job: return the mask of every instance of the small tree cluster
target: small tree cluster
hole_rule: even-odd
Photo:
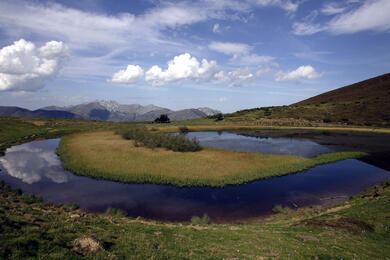
[[[156,123],[170,123],[170,120],[167,114],[161,114],[161,115],[153,121]]]

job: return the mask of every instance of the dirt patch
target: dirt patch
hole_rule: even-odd
[[[317,220],[311,219],[304,221],[305,224],[310,226],[321,227],[327,227],[339,229],[343,229],[348,231],[356,233],[369,232],[373,232],[374,230],[374,225],[368,223],[360,219],[348,218],[343,217],[343,218],[332,219],[328,220]]]
[[[297,238],[301,239],[305,242],[309,241],[309,242],[313,241],[314,242],[319,242],[319,239],[315,237],[311,236],[303,235],[298,235]]]
[[[84,236],[73,241],[73,246],[74,246],[72,250],[79,254],[83,255],[87,255],[91,253],[104,250],[104,244],[101,240],[94,236]]]

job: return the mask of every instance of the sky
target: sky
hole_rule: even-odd
[[[93,0],[24,1],[16,0],[0,0],[0,106],[18,106],[33,109],[51,105],[64,106],[99,100],[113,100],[123,104],[152,104],[176,110],[206,106],[228,112],[257,107],[288,105],[327,91],[390,72],[390,0],[200,0],[196,1],[120,0],[113,1]]]

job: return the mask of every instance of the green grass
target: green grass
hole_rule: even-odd
[[[133,141],[125,140],[112,132],[100,131],[70,135],[63,138],[57,151],[61,158],[65,168],[77,174],[91,177],[131,183],[146,183],[169,184],[180,186],[205,186],[222,187],[226,185],[236,185],[252,181],[299,172],[316,166],[349,158],[357,158],[367,154],[359,152],[340,152],[320,155],[312,159],[296,156],[276,155],[207,148],[200,151],[189,153],[175,152],[160,148],[152,149],[135,146]]]
[[[390,254],[390,208],[388,207],[390,199],[390,182],[377,187],[378,195],[373,197],[373,188],[349,201],[331,209],[307,208],[276,215],[253,224],[212,224],[205,218],[194,219],[194,223],[165,223],[125,217],[115,214],[96,214],[86,213],[81,210],[72,210],[65,206],[42,202],[38,199],[28,203],[23,202],[21,195],[0,183],[0,258],[5,259],[227,259],[231,258],[248,259],[386,259]],[[84,257],[72,251],[74,240],[84,236],[95,236],[104,243],[105,250],[101,252],[91,253]]]

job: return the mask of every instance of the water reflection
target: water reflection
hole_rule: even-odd
[[[58,141],[52,140],[47,140],[49,141],[34,142],[12,147],[7,150],[7,155],[0,158],[0,161],[3,166],[10,175],[26,183],[31,184],[41,181],[44,177],[56,183],[62,183],[66,182],[71,178],[71,174],[64,172],[59,157],[52,151],[58,146]]]
[[[191,139],[195,136],[202,146],[224,149],[229,149],[243,151],[257,152],[270,154],[287,155],[296,155],[311,158],[321,154],[333,152],[335,150],[308,139],[290,138],[281,137],[277,138],[265,137],[260,138],[241,135],[235,133],[225,132],[203,131],[205,132],[192,132],[185,134]]]
[[[82,208],[88,211],[103,212],[109,207],[121,208],[134,217],[140,216],[154,219],[176,221],[188,221],[192,216],[206,213],[215,221],[221,222],[253,217],[270,213],[275,203],[293,207],[339,202],[375,184],[390,178],[389,172],[360,161],[351,159],[326,165],[322,165],[301,173],[266,180],[262,180],[238,186],[228,186],[224,188],[210,188],[204,187],[182,188],[166,185],[140,184],[125,184],[77,176],[63,169],[60,161],[55,152],[60,139],[33,142],[13,147],[7,150],[5,156],[0,159],[0,178],[14,188],[20,188],[25,192],[42,196],[44,200],[56,203],[76,203]]]

